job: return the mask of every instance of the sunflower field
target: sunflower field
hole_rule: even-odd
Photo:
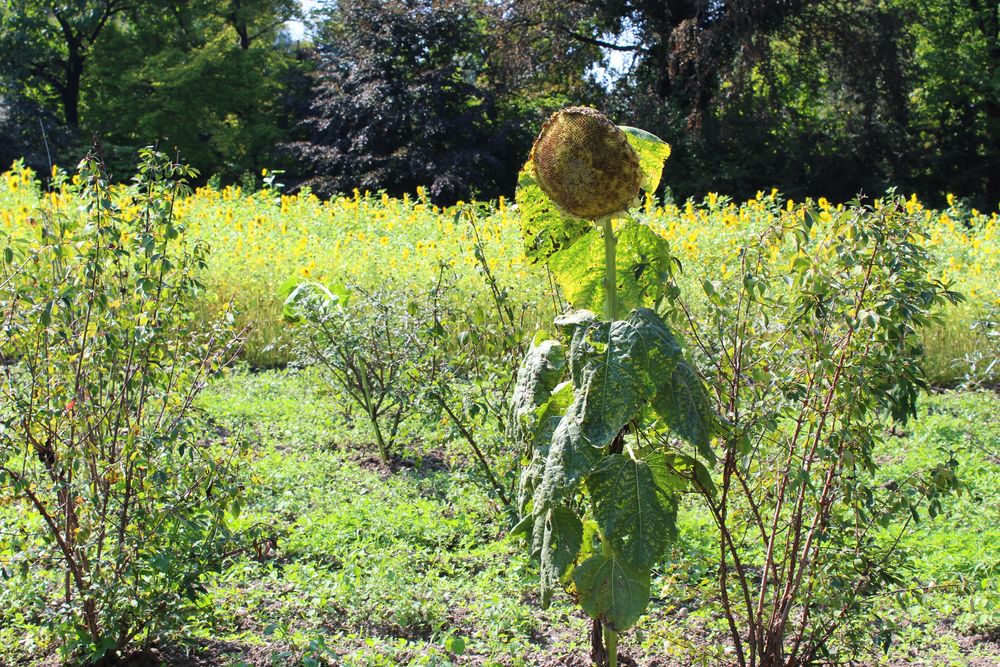
[[[131,182],[113,182],[94,158],[43,176],[17,162],[0,176],[0,334],[0,665],[111,664],[133,659],[160,665],[485,665],[496,667],[578,666],[603,617],[605,644],[643,665],[738,665],[716,543],[715,493],[742,460],[747,506],[766,509],[771,488],[808,495],[809,469],[789,474],[800,434],[822,467],[836,444],[850,490],[838,499],[829,540],[857,538],[821,554],[830,571],[815,589],[817,614],[852,603],[852,592],[879,576],[850,619],[816,647],[864,665],[995,664],[1000,613],[999,532],[989,511],[997,503],[996,390],[1000,376],[1000,212],[978,210],[951,196],[942,210],[895,193],[854,202],[795,201],[772,189],[740,202],[716,193],[682,203],[643,195],[629,210],[601,220],[605,238],[623,239],[616,275],[621,294],[657,300],[606,326],[626,327],[668,319],[689,359],[689,397],[629,419],[598,472],[679,440],[654,415],[699,415],[699,374],[717,358],[735,360],[733,375],[720,363],[712,376],[713,398],[740,390],[740,417],[764,426],[756,445],[714,406],[701,431],[683,426],[695,449],[670,451],[677,489],[655,557],[642,562],[640,602],[613,631],[608,613],[570,605],[592,567],[553,597],[555,572],[538,594],[535,562],[514,537],[532,517],[532,540],[551,545],[549,519],[534,521],[526,485],[539,450],[524,452],[523,416],[564,408],[578,370],[552,389],[542,409],[532,403],[531,367],[563,376],[576,353],[596,368],[615,344],[588,311],[609,293],[586,255],[566,281],[566,240],[542,226],[550,256],[540,259],[532,218],[553,213],[526,197],[435,206],[423,188],[401,198],[358,190],[330,199],[284,192],[277,173],[261,172],[261,188],[187,186],[195,171],[147,148]],[[596,517],[632,487],[595,472],[587,484]],[[542,508],[579,529],[574,545],[583,553],[583,525],[566,507]],[[570,354],[550,335],[577,325],[597,333],[573,335]],[[767,561],[763,541],[737,551],[755,565]],[[592,241],[596,230],[559,216],[559,224]],[[825,401],[808,397],[813,385],[831,388]],[[880,292],[864,302],[873,272]],[[587,517],[587,541],[602,529]],[[819,435],[832,408],[829,441]],[[646,246],[630,246],[639,225]],[[868,327],[846,352],[855,327]]]
[[[515,301],[530,304],[538,317],[528,325],[549,320],[554,306],[551,277],[524,257],[516,206],[506,200],[439,207],[431,204],[424,188],[401,198],[355,190],[352,195],[323,200],[306,191],[295,195],[283,194],[274,174],[263,171],[264,188],[250,192],[233,185],[220,189],[202,187],[173,204],[176,217],[212,250],[202,277],[205,284],[204,317],[209,317],[233,301],[240,321],[253,327],[242,357],[253,367],[280,367],[289,359],[274,343],[282,336],[280,285],[293,277],[375,286],[387,276],[399,278],[418,289],[431,287],[441,266],[449,266],[473,305],[482,286],[472,245],[482,243],[487,264],[510,288]],[[928,209],[915,197],[893,195],[874,200],[874,208],[901,203],[907,215],[918,222],[921,241],[937,262],[937,277],[965,296],[965,302],[951,308],[941,323],[924,328],[925,362],[932,382],[946,386],[962,382],[995,383],[1000,375],[997,357],[1000,346],[1000,214],[968,207],[950,195],[947,209]],[[647,196],[639,217],[667,241],[683,268],[677,279],[682,291],[696,302],[704,278],[724,280],[732,276],[740,260],[732,250],[776,223],[795,218],[812,221],[817,234],[832,231],[844,216],[857,215],[849,204],[819,200],[794,201],[773,190],[741,202],[713,192],[700,201],[662,204]],[[17,163],[0,177],[0,230],[25,243],[41,243],[38,221],[43,215],[73,215],[79,179],[56,167],[47,188],[33,171]],[[779,258],[780,247],[773,247],[771,260],[794,261],[794,256]],[[460,213],[470,208],[476,210],[475,224]]]

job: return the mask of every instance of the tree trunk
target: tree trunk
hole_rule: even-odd
[[[61,91],[62,103],[63,103],[65,119],[68,126],[75,129],[79,128],[79,108],[81,83],[85,60],[79,49],[70,47],[65,69],[66,80],[65,86]]]

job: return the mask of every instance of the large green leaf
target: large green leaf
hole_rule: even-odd
[[[660,138],[646,131],[637,128],[626,126],[619,126],[625,134],[630,144],[639,156],[640,168],[642,172],[642,178],[641,187],[648,192],[655,192],[659,184],[661,178],[663,163],[671,155],[671,147]]]
[[[621,632],[632,626],[640,617],[648,605],[650,590],[650,575],[648,570],[634,568],[619,558],[599,554],[593,556],[574,569],[573,577],[581,606],[588,615],[603,622],[616,632]]]
[[[537,408],[533,436],[530,443],[532,453],[529,463],[522,469],[518,497],[518,505],[522,518],[530,512],[530,503],[538,486],[544,480],[544,473],[552,438],[564,414],[574,399],[572,382],[566,381],[555,388],[545,404]],[[523,529],[528,530],[530,526],[526,525]]]
[[[624,425],[638,414],[655,393],[658,379],[671,372],[680,349],[667,327],[652,310],[638,309],[629,314],[628,319],[611,322],[593,322],[583,333],[577,332],[570,347],[570,360],[581,416],[579,427],[582,435],[593,447],[603,448],[616,436]]]
[[[599,459],[599,451],[584,438],[580,428],[583,404],[578,395],[558,424],[553,433],[546,459],[542,482],[535,493],[533,504],[536,520],[551,506],[573,491],[582,479],[593,470]]]
[[[605,290],[603,284],[605,272],[604,255],[604,242],[598,229],[592,229],[569,246],[552,255],[549,260],[549,266],[566,299],[574,308],[591,310],[600,312],[604,305]]]
[[[624,310],[655,305],[667,292],[672,266],[668,242],[646,226],[631,220],[619,231],[616,255],[616,289],[620,307]],[[571,246],[554,254],[550,259],[550,267],[568,302],[576,308],[599,311],[604,307],[606,290],[604,285],[605,267],[604,242],[599,230],[593,229],[579,239]]]
[[[540,552],[541,598],[543,609],[548,606],[555,588],[566,579],[568,574],[581,549],[583,537],[583,525],[579,518],[570,510],[561,505],[550,509],[544,522]]]
[[[646,360],[646,369],[655,385],[661,378],[671,374],[678,363],[682,363],[681,358],[682,349],[669,328],[655,311],[645,308],[641,308],[630,312],[626,322],[633,327],[636,337],[640,341]]]
[[[657,392],[652,404],[655,411],[668,427],[682,438],[695,445],[699,453],[710,464],[714,464],[716,458],[711,446],[711,440],[718,427],[718,420],[712,409],[707,393],[700,379],[694,369],[681,360],[664,379]]]
[[[515,199],[520,216],[525,256],[535,262],[543,261],[553,254],[573,244],[578,238],[592,229],[592,224],[585,220],[566,215],[556,205],[544,192],[538,184],[532,164],[528,161],[519,174]]]
[[[637,415],[645,403],[655,394],[655,386],[648,373],[643,347],[634,328],[623,320],[610,323],[603,322],[591,328],[586,344],[587,357],[582,368],[580,384],[577,388],[578,400],[582,409],[580,428],[581,434],[592,447],[603,448],[616,437],[624,425]]]
[[[565,373],[566,362],[565,347],[557,340],[544,340],[536,344],[532,344],[521,363],[512,395],[508,424],[508,437],[519,444],[529,445],[535,438],[539,408],[548,402],[551,397],[552,391],[562,380]]]
[[[588,477],[585,484],[593,503],[595,516],[604,538],[621,559],[638,569],[649,569],[661,558],[669,542],[676,533],[676,499],[670,484],[662,478],[663,468],[661,460],[654,469],[641,460],[634,460],[621,454],[614,454],[605,458]]]
[[[569,355],[571,378],[575,386],[580,386],[585,357],[579,351],[587,349],[585,342],[591,327],[598,323],[596,316],[590,310],[577,310],[570,313],[557,317],[555,321],[555,325],[570,344],[570,351]]]
[[[545,532],[550,511],[573,493],[581,481],[599,462],[599,452],[588,444],[580,435],[578,415],[574,414],[574,408],[578,410],[578,404],[574,403],[560,421],[553,434],[541,474],[541,480],[536,487],[530,503],[531,518],[524,517],[518,525],[519,531],[531,529],[531,554],[541,558],[541,548],[545,540]]]

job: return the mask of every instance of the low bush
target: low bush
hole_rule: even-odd
[[[227,316],[206,324],[191,312],[204,290],[196,275],[205,269],[207,251],[174,217],[173,203],[186,194],[185,181],[193,172],[150,150],[142,151],[139,172],[127,190],[112,198],[98,159],[91,155],[82,162],[80,185],[62,191],[81,208],[68,214],[42,209],[34,220],[30,234],[0,237],[3,249],[0,299],[3,372],[0,381],[0,530],[4,572],[38,597],[22,601],[58,645],[64,657],[84,662],[111,661],[120,653],[149,642],[181,623],[198,593],[203,574],[219,566],[230,538],[225,513],[239,511],[240,471],[245,452],[235,442],[224,448],[211,445],[192,402],[210,377],[238,353],[240,340]]]

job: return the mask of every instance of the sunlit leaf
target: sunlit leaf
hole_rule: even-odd
[[[641,129],[627,126],[618,126],[626,135],[629,142],[638,155],[642,174],[642,180],[641,187],[646,191],[652,193],[657,189],[661,178],[663,163],[671,155],[671,146],[658,137]]]
[[[580,237],[593,228],[590,222],[564,214],[551,199],[542,190],[538,183],[530,161],[522,169],[519,175],[515,199],[519,212],[524,243],[524,253],[528,259],[535,262],[543,261],[553,254],[571,245]]]
[[[630,221],[618,232],[616,270],[616,291],[620,307],[625,311],[637,308],[654,306],[666,294],[672,266],[668,242],[644,225]],[[593,229],[577,240],[573,245],[554,254],[550,259],[550,267],[568,302],[575,308],[601,311],[604,307],[606,291],[604,281],[605,271],[604,241],[600,231]]]

